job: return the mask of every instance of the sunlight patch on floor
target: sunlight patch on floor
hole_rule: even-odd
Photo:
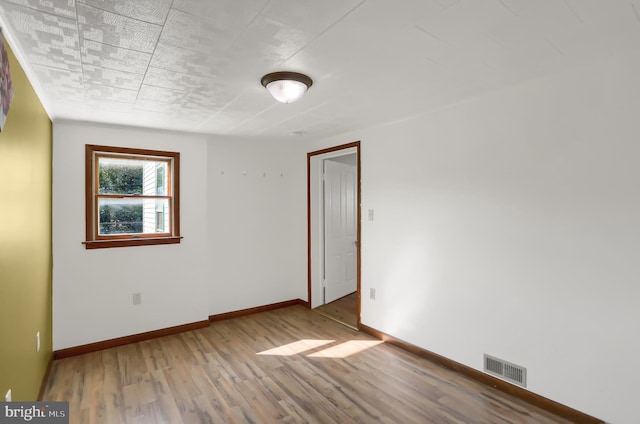
[[[375,340],[352,340],[340,343],[333,340],[325,340],[304,339],[257,353],[259,355],[288,356],[303,354],[309,351],[316,350],[328,344],[339,343],[306,355],[307,357],[316,358],[345,358],[347,357],[383,343],[383,341]]]
[[[322,340],[304,339],[264,351],[258,353],[258,355],[290,356],[302,353],[334,342],[334,340]]]
[[[344,358],[363,351],[382,343],[382,341],[372,340],[351,340],[335,346],[332,346],[317,352],[308,355],[309,357],[326,358]]]

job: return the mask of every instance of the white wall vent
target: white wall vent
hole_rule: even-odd
[[[521,386],[526,388],[526,368],[508,362],[491,356],[484,353],[484,371],[488,373],[501,378],[507,381]]]

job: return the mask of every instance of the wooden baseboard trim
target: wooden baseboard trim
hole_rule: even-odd
[[[289,306],[300,305],[309,309],[309,303],[300,299],[295,299],[267,305],[231,312],[209,316],[208,320],[146,332],[79,346],[62,349],[53,352],[53,360],[62,359],[124,345],[193,330],[207,327],[212,322],[273,310]],[[50,366],[47,372],[47,380]]]
[[[304,307],[308,309],[311,309],[311,306],[309,302],[301,299],[297,299],[297,304]]]
[[[99,342],[87,344],[79,346],[62,349],[54,352],[53,356],[55,360],[71,357],[115,347],[138,342],[198,329],[208,327],[210,323],[209,320],[205,320],[196,322],[167,328],[131,335]]]
[[[423,358],[447,368],[481,383],[518,398],[528,403],[571,421],[587,424],[604,424],[604,421],[591,416],[522,388],[518,387],[470,367],[396,338],[373,328],[367,326],[363,324],[359,324],[359,330],[364,332],[387,343],[394,345]]]
[[[219,314],[209,316],[209,321],[213,322],[220,321],[228,319],[240,317],[257,313],[269,311],[282,308],[296,305],[300,305],[308,308],[309,303],[300,299],[295,299],[261,306],[235,311]]]
[[[54,354],[52,353],[49,359],[47,367],[44,375],[42,379],[40,388],[38,394],[36,401],[42,401],[44,394],[49,378],[54,359]]]

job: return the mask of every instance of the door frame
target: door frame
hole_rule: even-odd
[[[357,307],[356,315],[357,321],[357,327],[360,328],[361,300],[361,248],[362,244],[361,237],[361,156],[360,141],[356,141],[350,143],[344,144],[307,153],[307,211],[308,269],[308,302],[309,308],[312,308],[313,283],[313,271],[321,266],[316,255],[312,254],[314,245],[317,246],[321,244],[323,240],[314,240],[313,235],[312,226],[318,222],[312,222],[312,208],[317,207],[321,201],[322,192],[312,195],[312,160],[317,166],[317,162],[327,158],[341,156],[339,151],[345,151],[355,148],[357,175],[356,179],[357,203],[356,217],[357,233],[356,263]]]

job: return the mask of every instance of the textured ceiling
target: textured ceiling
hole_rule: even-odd
[[[295,132],[318,137],[398,119],[411,114],[436,109],[484,92],[614,55],[640,50],[640,0],[235,0],[0,0],[0,25],[32,78],[51,117],[217,134],[245,136],[280,136]],[[277,104],[260,84],[261,75],[282,69],[307,73],[315,82],[307,94],[295,104]]]

